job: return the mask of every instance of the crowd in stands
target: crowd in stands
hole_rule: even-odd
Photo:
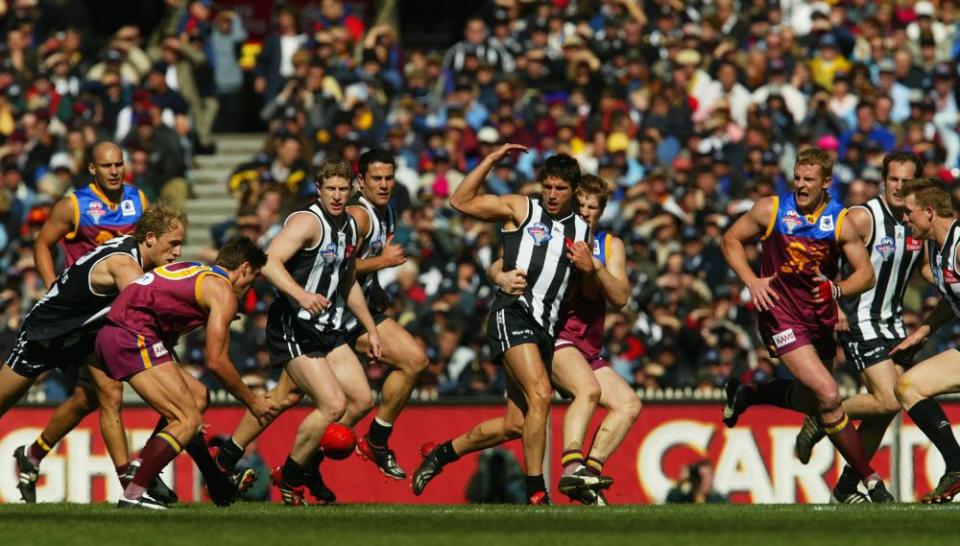
[[[397,186],[393,202],[401,220],[393,242],[405,251],[407,262],[380,275],[393,298],[392,314],[425,345],[431,363],[417,390],[420,397],[502,393],[505,379],[485,349],[484,317],[494,292],[484,273],[499,249],[498,229],[454,213],[447,198],[478,161],[503,141],[524,144],[531,151],[498,165],[485,183],[490,193],[536,193],[535,172],[543,159],[559,152],[577,157],[583,171],[601,175],[613,188],[601,226],[625,240],[632,296],[624,309],[608,314],[605,356],[616,370],[639,389],[675,388],[711,392],[733,373],[761,382],[780,373],[756,335],[748,294],[726,265],[717,244],[723,231],[758,198],[789,190],[794,157],[811,145],[829,151],[836,160],[831,195],[851,206],[880,192],[882,156],[893,150],[913,150],[925,160],[924,175],[941,178],[954,190],[960,171],[957,64],[960,53],[960,2],[865,1],[490,0],[464,23],[462,37],[443,50],[412,47],[399,35],[395,11],[365,12],[341,0],[308,1],[301,9],[280,4],[251,74],[244,74],[235,53],[247,34],[238,15],[195,0],[168,9],[163,22],[149,36],[131,26],[96,44],[77,28],[47,25],[35,2],[8,0],[0,17],[7,34],[0,69],[0,243],[2,276],[0,345],[7,346],[20,317],[44,290],[32,268],[30,243],[52,200],[89,179],[84,166],[92,143],[106,137],[125,143],[128,176],[151,196],[182,204],[189,194],[189,170],[195,154],[215,152],[215,131],[236,131],[243,116],[258,115],[268,130],[262,152],[236,168],[224,185],[237,201],[236,215],[213,230],[215,244],[242,233],[267,246],[287,213],[312,198],[312,168],[327,156],[356,160],[369,147],[384,147],[395,155]],[[248,318],[239,325],[231,355],[250,381],[271,381],[263,331],[272,291],[260,284],[244,303]],[[907,326],[915,326],[936,301],[932,290],[918,282],[907,294]],[[202,346],[194,337],[180,356],[202,375]],[[243,104],[244,78],[252,79],[258,104]],[[390,370],[374,363],[367,372],[375,387]],[[956,344],[959,332],[947,332],[935,345]],[[759,265],[757,248],[749,248],[751,261]],[[853,373],[842,373],[846,384],[854,387]]]

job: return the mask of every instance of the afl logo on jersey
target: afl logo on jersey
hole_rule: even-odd
[[[889,260],[893,255],[895,251],[895,245],[894,240],[890,237],[883,237],[877,245],[875,245],[875,249],[882,257],[883,261]]]
[[[385,245],[385,238],[381,235],[370,243],[370,250],[373,255],[378,255],[382,252]]]
[[[791,210],[786,213],[782,219],[782,222],[786,229],[788,234],[792,235],[795,229],[800,226],[804,223],[804,219],[795,210]]]
[[[528,227],[527,230],[530,235],[533,239],[535,245],[540,246],[550,241],[552,237],[547,226],[539,222]]]
[[[95,224],[99,224],[100,219],[107,213],[102,203],[98,201],[90,201],[88,206],[87,215],[90,216]]]
[[[132,200],[127,199],[121,202],[121,206],[122,216],[136,216],[136,208]]]
[[[331,242],[320,250],[320,254],[325,264],[331,264],[335,262],[337,258],[338,252],[338,247],[336,243]]]

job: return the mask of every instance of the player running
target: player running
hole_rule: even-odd
[[[181,213],[160,207],[146,211],[137,224],[133,235],[116,238],[108,241],[80,257],[57,278],[43,298],[34,305],[21,324],[17,342],[0,372],[0,416],[16,403],[41,374],[56,367],[68,369],[86,363],[98,390],[110,394],[103,402],[101,420],[105,438],[113,438],[115,442],[107,445],[117,465],[116,470],[123,486],[131,479],[126,435],[120,416],[121,389],[114,388],[113,382],[94,363],[93,350],[96,333],[117,294],[144,272],[173,261],[180,255],[184,232],[184,217]],[[19,478],[18,487],[25,501],[36,502],[36,484],[39,474],[39,459],[35,458],[34,450],[20,446],[15,453]],[[154,489],[167,490],[155,484]]]
[[[494,361],[505,365],[508,380],[506,413],[504,417],[485,421],[466,433],[431,449],[413,474],[413,494],[420,495],[428,482],[441,471],[443,466],[459,459],[462,455],[496,445],[510,438],[523,437],[527,496],[529,504],[550,504],[543,477],[546,426],[552,392],[546,364],[552,361],[560,304],[573,268],[589,269],[593,265],[589,253],[589,225],[571,209],[581,175],[578,162],[563,153],[546,159],[537,177],[542,187],[541,200],[514,194],[499,196],[478,193],[488,172],[512,151],[526,151],[526,147],[507,143],[487,156],[462,182],[450,198],[451,205],[462,213],[486,222],[503,222],[504,270],[525,270],[528,286],[519,297],[500,292],[494,303],[487,324],[487,336]],[[578,254],[582,260],[574,261],[570,253],[578,246],[587,250]]]
[[[208,368],[228,391],[247,406],[253,414],[266,423],[277,414],[273,404],[264,396],[253,392],[243,383],[228,355],[229,327],[237,312],[238,300],[250,286],[266,261],[266,256],[247,237],[229,241],[218,253],[215,265],[208,266],[192,262],[179,262],[163,266],[134,280],[115,300],[103,326],[97,334],[95,351],[111,379],[127,381],[148,404],[160,413],[165,421],[147,442],[140,454],[142,462],[118,501],[118,507],[165,509],[164,505],[147,493],[147,486],[170,461],[187,445],[194,451],[207,449],[202,433],[202,410],[206,403],[206,389],[198,381],[175,365],[170,350],[180,336],[205,324],[205,358]],[[218,469],[207,451],[205,465],[191,452],[203,472],[212,496],[220,494],[213,487],[224,487],[226,496],[218,504],[228,503],[237,496],[226,476],[219,480],[210,480]]]
[[[356,274],[380,336],[390,339],[392,342],[382,347],[381,360],[395,369],[389,374],[381,390],[380,409],[368,432],[358,441],[358,451],[365,458],[372,460],[385,475],[398,480],[406,477],[404,470],[397,464],[395,453],[387,446],[394,422],[408,400],[418,377],[429,362],[424,351],[404,328],[384,313],[389,305],[389,298],[378,280],[378,271],[403,264],[406,260],[401,246],[392,244],[397,215],[389,204],[395,184],[395,162],[390,154],[382,150],[370,150],[360,156],[358,177],[360,195],[347,206],[347,210],[356,222],[363,241],[359,245],[359,254],[356,256]],[[343,372],[349,403],[340,422],[352,427],[372,409],[372,399],[365,374],[357,374],[349,379],[345,375],[356,371],[350,360],[345,361]],[[245,418],[217,454],[217,462],[229,472],[234,472],[246,446],[263,431],[253,418]],[[345,309],[343,322],[347,331],[344,338],[347,347],[367,354],[370,349],[369,335],[349,310]],[[277,392],[282,411],[299,401],[284,373],[282,389]],[[311,490],[315,497],[326,503],[335,501],[334,493],[322,485],[322,478],[312,482]],[[341,359],[329,358],[328,360],[335,370],[340,368]],[[321,451],[317,455],[317,464],[323,459]],[[287,396],[279,397],[279,391],[290,393]]]
[[[50,217],[41,228],[34,249],[37,270],[49,290],[57,280],[52,248],[63,241],[66,250],[65,263],[66,268],[102,243],[119,236],[133,233],[136,223],[149,205],[145,196],[136,186],[124,184],[124,163],[121,148],[115,142],[103,141],[94,146],[88,170],[93,177],[92,183],[60,200],[53,208]],[[82,419],[100,406],[100,398],[117,401],[122,397],[122,384],[107,380],[97,382],[98,392],[87,371],[94,363],[92,358],[81,366],[70,366],[65,370],[68,381],[75,384],[70,396],[57,407],[43,431],[31,445],[18,447],[13,454],[21,471],[18,486],[25,503],[35,502],[36,480],[39,476],[41,461]],[[119,405],[113,404],[100,414],[101,429],[105,445],[122,480],[130,462],[127,443],[118,414],[112,411]],[[175,494],[158,480],[156,492],[169,502],[177,500]]]
[[[904,220],[916,238],[928,241],[927,253],[935,285],[942,296],[941,301],[924,323],[891,351],[891,356],[921,348],[929,336],[960,315],[960,268],[958,264],[960,241],[960,223],[955,218],[950,192],[936,179],[925,178],[910,180],[905,186],[905,207]],[[925,503],[949,503],[960,490],[960,448],[949,421],[934,397],[943,394],[960,392],[960,350],[950,349],[917,364],[901,376],[896,387],[896,396],[903,409],[936,447],[945,460],[946,470],[935,489],[921,499]]]
[[[904,183],[923,172],[922,161],[915,153],[898,151],[888,154],[883,161],[884,192],[861,205],[849,207],[846,222],[856,229],[868,252],[877,282],[876,286],[854,298],[842,298],[839,302],[841,310],[837,327],[841,344],[849,362],[855,366],[868,392],[853,396],[843,401],[843,408],[849,418],[862,420],[858,430],[868,461],[874,455],[889,424],[900,410],[894,389],[903,369],[911,363],[908,359],[893,359],[887,354],[907,337],[902,318],[902,299],[910,278],[924,261],[921,241],[915,238],[904,222]],[[796,439],[796,455],[805,465],[809,460],[813,447],[825,434],[816,417],[807,416]],[[859,479],[850,465],[845,467],[833,491],[833,498],[839,503],[861,503],[869,501],[858,489]]]
[[[592,271],[573,276],[560,310],[559,334],[555,343],[551,377],[553,384],[574,398],[564,416],[563,435],[564,450],[561,460],[565,472],[559,481],[559,489],[572,499],[587,504],[606,505],[601,488],[613,483],[602,475],[604,463],[620,444],[639,416],[642,404],[635,391],[609,365],[601,356],[607,303],[618,309],[627,304],[629,294],[623,241],[607,232],[596,232],[609,196],[609,187],[602,178],[590,174],[582,176],[576,194],[580,214],[589,224],[594,237],[591,254]],[[525,273],[521,269],[502,273],[502,260],[491,265],[491,279],[507,294],[520,295],[526,287]],[[584,440],[589,421],[597,403],[608,412],[596,432],[586,462],[583,455]],[[586,250],[577,245],[571,250],[576,262]],[[585,485],[579,478],[585,474],[597,479]]]
[[[771,404],[819,416],[825,431],[838,450],[853,468],[874,502],[894,502],[881,478],[869,465],[860,439],[843,409],[837,386],[832,375],[832,360],[837,351],[833,333],[837,320],[836,300],[844,295],[855,296],[871,288],[874,283],[873,270],[857,230],[844,220],[847,212],[840,203],[831,201],[828,192],[834,163],[827,153],[818,149],[807,149],[798,154],[794,169],[794,192],[761,199],[723,235],[722,248],[727,261],[749,290],[754,304],[759,310],[759,331],[772,356],[780,358],[797,382],[769,382],[754,390],[733,378],[728,382],[724,419],[727,426],[734,426],[740,414],[753,404]],[[743,243],[760,235],[763,242],[763,259],[759,278],[753,271],[746,257]],[[853,271],[846,279],[836,282],[841,250]]]

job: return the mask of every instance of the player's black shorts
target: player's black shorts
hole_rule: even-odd
[[[885,360],[891,359],[889,352],[904,340],[902,339],[889,339],[879,338],[871,340],[864,340],[858,337],[842,335],[840,341],[847,359],[855,367],[858,372],[862,372],[867,368]],[[908,351],[893,356],[894,363],[906,368],[913,364],[913,351]]]
[[[16,373],[27,378],[36,378],[45,372],[58,368],[70,373],[78,373],[78,369],[92,357],[96,334],[90,333],[41,341],[33,341],[27,340],[25,331],[21,330],[19,337],[6,361],[7,365]],[[67,380],[76,383],[76,378]]]
[[[302,320],[295,315],[275,306],[270,306],[268,313],[268,320],[266,330],[266,345],[271,359],[271,363],[275,366],[284,366],[293,359],[300,356],[317,357],[326,355],[345,342],[344,331],[320,331],[312,324]]]
[[[347,344],[353,347],[357,341],[366,331],[364,328],[354,316],[351,320],[357,321],[355,326],[345,331],[344,337]],[[375,324],[378,325],[385,321],[385,320],[389,318],[386,311],[377,312],[372,315]]]
[[[498,364],[502,364],[502,356],[509,348],[528,343],[536,344],[545,366],[549,368],[551,364],[554,350],[554,338],[538,323],[534,319],[519,300],[501,309],[492,311],[488,317],[487,328],[488,343],[493,361]]]

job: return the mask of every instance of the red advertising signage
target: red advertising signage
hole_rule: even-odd
[[[613,503],[661,503],[685,465],[707,456],[715,465],[715,489],[728,494],[733,502],[761,503],[828,502],[831,488],[842,466],[828,440],[818,444],[808,465],[801,465],[793,455],[793,442],[801,422],[800,415],[773,408],[753,409],[743,416],[737,427],[728,430],[721,424],[718,404],[672,404],[649,404],[619,450],[608,460],[605,471],[616,480],[607,497]],[[99,432],[97,414],[87,417],[42,463],[43,474],[37,487],[40,502],[90,502],[116,499],[120,492],[114,469]],[[420,497],[412,495],[408,481],[398,482],[383,477],[372,464],[354,456],[342,461],[326,461],[323,466],[325,480],[343,502],[437,503],[463,503],[468,482],[477,469],[479,456],[472,454],[445,468]],[[425,442],[447,440],[483,420],[501,415],[502,406],[420,406],[406,408],[390,441],[401,466],[411,473],[420,460],[419,449]],[[900,501],[913,501],[933,488],[945,468],[941,457],[914,425],[906,420],[899,432],[898,460]],[[50,408],[24,407],[11,410],[0,421],[0,502],[19,502],[13,451],[17,446],[32,443],[52,413]],[[259,440],[255,446],[270,467],[281,464],[289,451],[298,425],[309,409],[299,406],[280,417]],[[193,463],[184,453],[164,473],[184,501],[203,498]],[[123,412],[133,447],[140,448],[153,430],[157,415],[149,408],[128,408]],[[243,413],[239,406],[212,407],[205,416],[209,435],[230,434]],[[564,406],[556,406],[551,416],[550,446],[552,482],[560,475],[561,429]],[[889,431],[873,465],[885,478],[890,479],[895,435]],[[945,405],[945,410],[955,423],[960,419],[960,404]],[[519,440],[505,446],[522,459]],[[366,432],[368,420],[356,428]],[[554,499],[564,500],[554,489]]]

